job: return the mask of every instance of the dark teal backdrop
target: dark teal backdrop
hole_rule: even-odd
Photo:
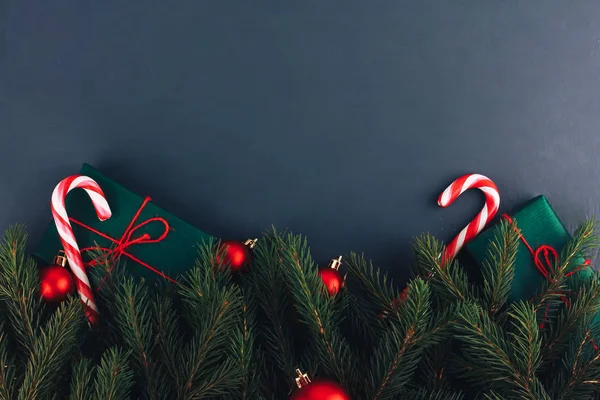
[[[447,210],[437,209],[436,197],[453,178],[470,171],[489,175],[500,186],[504,211],[540,193],[546,195],[568,227],[595,211],[600,203],[600,4],[596,1],[313,1],[63,1],[4,0],[0,5],[0,229],[18,221],[28,223],[35,242],[50,219],[49,198],[55,183],[87,162],[202,229],[220,237],[244,239],[274,225],[307,234],[319,263],[351,250],[362,251],[399,278],[405,278],[410,262],[409,243],[412,236],[428,230],[447,241],[481,208],[481,197],[472,193]]]

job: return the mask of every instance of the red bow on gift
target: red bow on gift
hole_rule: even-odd
[[[145,206],[151,201],[151,197],[146,197],[123,234],[119,239],[114,238],[87,225],[70,217],[70,221],[110,241],[116,245],[112,248],[100,247],[88,247],[81,250],[83,252],[95,250],[101,250],[106,252],[110,258],[114,260],[122,256],[125,256],[173,283],[178,284],[175,280],[143,261],[136,257],[128,251],[128,247],[138,244],[158,243],[165,239],[169,232],[170,227],[167,221],[161,217],[156,217],[148,219],[136,225],[135,224]],[[140,236],[136,238],[133,237],[136,231],[153,222],[158,222],[164,225],[164,231],[158,238],[152,239],[148,233],[144,233]],[[96,259],[86,263],[86,266],[96,266]],[[102,285],[103,281],[99,286],[98,291]]]
[[[532,255],[536,267],[544,277],[550,280],[552,279],[550,272],[554,265],[558,264],[559,260],[559,255],[556,249],[547,245],[541,245],[535,251],[530,245],[520,231],[511,217],[506,214],[502,215],[515,229],[523,243]],[[584,268],[588,267],[591,263],[589,259],[586,259],[583,265],[567,273],[565,276],[569,277]],[[568,307],[570,303],[568,298],[561,294],[561,299]],[[547,320],[548,312],[548,307],[546,307],[544,318],[545,322]],[[540,324],[540,328],[544,328],[544,323]]]

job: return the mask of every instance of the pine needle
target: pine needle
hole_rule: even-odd
[[[282,266],[280,251],[276,240],[271,234],[266,234],[258,242],[253,253],[253,261],[251,267],[251,273],[247,274],[243,285],[252,287],[252,293],[262,313],[261,324],[257,325],[262,345],[267,358],[266,362],[272,363],[277,366],[268,380],[268,385],[277,386],[277,381],[283,381],[286,387],[285,394],[294,386],[294,382],[296,363],[296,354],[292,331],[293,327],[293,321],[290,317],[294,311],[291,305],[291,296],[287,288],[285,276]],[[272,233],[277,236],[276,231]]]
[[[95,390],[95,400],[126,400],[130,398],[130,394],[133,378],[133,373],[127,362],[128,354],[120,351],[116,348],[111,348],[104,353],[97,369],[97,375],[94,382]]]
[[[319,357],[319,361],[326,374],[335,378],[344,388],[357,388],[357,358],[346,339],[342,336],[336,323],[334,300],[328,294],[325,287],[317,273],[317,269],[311,257],[306,238],[289,234],[284,237],[276,236],[276,244],[281,252],[282,262],[288,285],[295,300],[295,305],[302,323],[310,329],[312,341],[316,347],[311,352]]]
[[[442,257],[445,247],[437,240],[432,236],[428,234],[416,238],[413,244],[413,250],[415,257],[418,270],[421,276],[429,278],[429,281],[436,294],[446,301],[463,301],[472,297],[471,288],[468,280],[468,276],[455,259],[445,265],[442,265]]]
[[[8,228],[0,244],[0,299],[5,301],[9,316],[10,324],[15,333],[15,337],[22,346],[31,354],[35,350],[35,344],[41,321],[40,316],[42,305],[38,295],[39,286],[38,269],[35,262],[25,254],[27,235],[24,227],[19,225]]]
[[[351,253],[344,263],[348,271],[349,277],[355,279],[373,300],[375,300],[378,307],[381,310],[389,309],[394,300],[398,297],[398,290],[394,288],[393,284],[387,273],[382,273],[379,268],[375,268],[371,262],[367,262],[363,254]]]
[[[92,384],[95,371],[95,367],[91,359],[82,358],[74,364],[71,380],[69,400],[87,400],[92,398],[93,387]]]
[[[15,356],[9,356],[9,344],[7,336],[4,332],[4,324],[0,324],[0,400],[10,400],[14,398],[15,360]]]
[[[63,368],[65,368],[77,346],[77,334],[84,320],[83,310],[78,298],[70,298],[62,303],[56,312],[52,315],[45,328],[35,337],[30,357],[26,367],[25,375],[22,386],[19,391],[18,400],[33,400],[49,395],[56,384],[56,379],[62,372]]]
[[[165,374],[156,362],[153,356],[155,341],[152,322],[152,312],[151,300],[146,287],[143,281],[136,284],[130,276],[122,279],[117,285],[113,307],[113,316],[123,341],[131,356],[132,366],[136,376],[136,381],[145,399],[166,399],[169,395],[166,391]]]
[[[499,226],[495,235],[489,246],[487,258],[483,263],[484,295],[484,300],[487,308],[492,315],[496,313],[504,306],[511,291],[511,287],[514,275],[514,264],[519,244],[519,235],[516,227],[506,221],[502,221]]]
[[[229,284],[228,269],[221,268],[215,261],[216,243],[209,243],[200,247],[199,258],[196,265],[183,280],[180,291],[190,326],[195,332],[190,342],[185,345],[180,355],[178,386],[179,398],[192,399],[222,394],[226,388],[231,393],[237,393],[240,389],[242,373],[241,367],[230,360],[235,342],[235,334],[238,327],[242,298],[239,288]]]
[[[395,399],[402,393],[417,368],[422,353],[428,343],[422,343],[425,331],[431,317],[429,286],[422,279],[418,278],[408,285],[408,294],[403,304],[397,326],[392,326],[375,351],[371,363],[371,372],[372,376],[370,380],[373,384],[369,391],[369,398],[374,400]]]

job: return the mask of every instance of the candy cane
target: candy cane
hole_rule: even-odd
[[[92,179],[86,176],[78,175],[73,175],[62,180],[53,191],[51,203],[52,214],[62,243],[64,248],[69,265],[75,277],[76,286],[87,317],[91,324],[95,324],[98,319],[98,310],[88,278],[86,274],[80,251],[75,238],[65,207],[65,198],[70,191],[76,188],[81,188],[85,190],[91,199],[96,211],[98,218],[103,221],[111,217],[111,211],[103,192],[97,183]]]
[[[484,207],[481,211],[452,241],[446,248],[443,257],[443,264],[451,260],[455,257],[465,244],[475,238],[494,217],[499,209],[500,201],[499,191],[494,182],[485,176],[477,174],[468,174],[461,177],[456,180],[442,192],[438,199],[438,205],[445,208],[449,206],[464,192],[472,188],[476,188],[482,191],[485,195],[486,199]]]

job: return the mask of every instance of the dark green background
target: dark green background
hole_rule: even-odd
[[[36,241],[50,219],[49,200],[54,185],[86,161],[141,194],[151,195],[158,204],[215,236],[239,239],[253,236],[273,224],[308,235],[319,263],[351,250],[362,251],[401,278],[408,272],[410,237],[428,230],[448,240],[478,211],[482,203],[478,195],[468,195],[448,210],[437,209],[435,199],[448,183],[463,173],[476,172],[491,176],[501,189],[504,211],[538,194],[544,193],[568,227],[597,210],[600,203],[599,171],[600,123],[600,3],[596,1],[303,1],[62,1],[0,0],[0,229],[13,222],[27,222]]]

